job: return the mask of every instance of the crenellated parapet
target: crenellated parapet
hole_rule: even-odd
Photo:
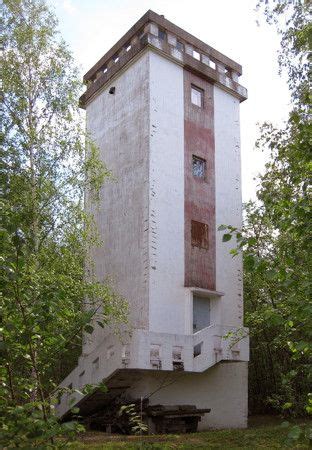
[[[83,109],[119,72],[125,70],[145,49],[152,49],[185,68],[191,72],[229,92],[241,101],[247,99],[247,90],[238,81],[242,71],[242,66],[169,21],[162,16],[149,10],[86,74],[83,78],[88,90],[80,97],[80,104]]]

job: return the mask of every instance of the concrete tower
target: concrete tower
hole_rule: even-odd
[[[98,145],[104,162],[114,175],[114,180],[105,183],[101,195],[100,207],[95,215],[104,244],[92,252],[98,277],[112,279],[116,289],[129,303],[131,332],[116,336],[111,329],[97,328],[85,343],[78,367],[63,381],[62,386],[76,387],[105,380],[109,390],[107,394],[96,393],[91,396],[72,396],[84,415],[107,408],[117,395],[148,399],[150,405],[193,405],[200,409],[211,408],[211,412],[202,417],[199,428],[220,427],[245,427],[247,420],[247,363],[249,354],[247,331],[243,325],[242,262],[239,256],[233,258],[229,252],[234,243],[224,243],[218,228],[222,223],[240,227],[242,217],[240,151],[239,104],[248,97],[246,89],[237,82],[242,70],[240,65],[154,12],[148,11],[89,71],[84,78],[88,86],[80,101],[87,114],[87,128]],[[65,417],[69,410],[69,397],[64,395],[58,407],[58,414]]]

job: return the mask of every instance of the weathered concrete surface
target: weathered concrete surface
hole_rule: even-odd
[[[222,243],[222,233],[216,230],[220,224],[241,225],[240,163],[239,134],[239,100],[217,87],[191,76],[184,76],[182,66],[152,50],[148,50],[112,80],[87,106],[87,128],[100,147],[101,156],[114,177],[102,188],[100,205],[98,209],[87,199],[87,207],[93,209],[103,244],[91,251],[98,279],[112,279],[117,292],[128,300],[130,312],[129,322],[135,331],[122,341],[109,329],[103,330],[97,327],[91,338],[85,341],[78,367],[64,381],[61,386],[81,387],[81,383],[98,382],[126,368],[140,371],[140,382],[136,381],[128,392],[134,397],[147,396],[158,389],[151,397],[152,403],[175,404],[183,403],[194,404],[200,408],[213,408],[201,423],[199,428],[218,427],[246,427],[247,407],[247,375],[248,339],[232,346],[224,342],[223,335],[228,325],[238,328],[242,325],[242,260],[228,254],[234,243]],[[187,216],[188,220],[207,220],[211,229],[209,258],[200,264],[195,263],[192,276],[199,272],[199,285],[185,287],[186,236],[185,201],[190,201]],[[189,81],[206,90],[208,111],[198,119],[193,129],[186,117]],[[210,326],[192,335],[193,293],[210,297]],[[191,186],[193,181],[189,164],[186,172],[185,157],[196,153],[206,159],[210,185],[196,189]],[[186,372],[173,372],[173,354],[180,347],[182,360]],[[154,370],[150,349],[159,346],[159,370]],[[64,398],[59,408],[59,415],[68,410],[68,399]],[[194,359],[193,346],[202,343],[202,353]],[[164,376],[175,381],[169,385],[159,388]],[[115,86],[115,95],[108,94],[110,86]],[[188,177],[188,190],[184,187],[185,173]],[[204,289],[206,280],[210,291]]]
[[[161,51],[162,55],[183,65],[187,70],[198,75],[203,79],[216,84],[242,101],[247,98],[247,90],[237,82],[242,72],[241,66],[237,63],[170,22],[163,17],[149,10],[84,76],[84,81],[88,83],[87,90],[80,98],[80,106],[84,107],[102,90],[104,85],[108,82],[134,58],[148,46]],[[157,35],[160,28],[164,32],[162,38]]]
[[[214,290],[215,286],[215,197],[214,136],[214,108],[213,85],[184,70],[184,116],[185,124],[184,128],[185,176],[185,286],[194,286]],[[192,245],[191,232],[191,220],[198,221],[208,226],[208,248],[199,248]],[[206,161],[206,176],[204,180],[194,176],[192,169],[192,155],[202,158]],[[191,101],[191,89],[193,85],[203,90],[203,107],[194,106]]]
[[[178,372],[173,372],[165,374],[161,373],[149,373],[144,375],[134,388],[127,392],[135,398],[148,397],[151,405],[161,404],[165,405],[182,404],[193,404],[200,408],[211,408],[211,412],[203,417],[198,427],[202,431],[211,428],[243,428],[247,427],[247,417],[248,413],[247,400],[248,376],[247,363],[241,362],[233,363],[220,363],[203,373],[189,374]]]
[[[243,324],[243,297],[242,274],[242,259],[240,254],[233,258],[229,251],[236,246],[233,239],[226,243],[222,242],[223,231],[218,231],[218,227],[223,224],[241,228],[242,220],[241,177],[240,142],[239,101],[231,95],[214,86],[214,100],[215,110],[214,117],[215,147],[216,219],[216,290],[222,290],[225,294],[221,300],[222,309],[221,313],[222,323],[238,326]]]
[[[149,52],[150,66],[150,141],[149,150],[150,154],[149,177],[150,188],[149,203],[149,246],[150,264],[149,305],[149,327],[150,331],[177,333],[183,334],[187,332],[185,328],[187,293],[184,288],[184,135],[183,68],[153,52]]]
[[[249,358],[249,341],[246,328],[238,331],[244,331],[244,337],[237,340],[237,329],[220,325],[212,325],[192,334],[183,334],[159,333],[142,330],[134,330],[131,334],[123,333],[120,337],[110,334],[88,355],[79,358],[79,365],[62,381],[61,386],[81,389],[87,383],[95,385],[103,380],[109,380],[110,386],[115,388],[119,385],[119,378],[123,378],[123,385],[131,386],[130,393],[132,389],[137,389],[136,384],[132,376],[133,371],[137,373],[136,379],[144,380],[148,372],[167,373],[167,377],[172,372],[178,362],[181,376],[205,372],[223,361],[247,362]],[[77,392],[70,395],[64,394],[57,408],[59,416],[65,414],[70,407],[84,398]],[[156,346],[159,350],[157,355],[151,353],[151,348]],[[200,345],[200,350],[194,358],[194,348],[198,348]],[[181,397],[177,396],[175,404],[181,403]],[[215,382],[214,389],[219,390],[220,386]],[[134,399],[138,394],[134,390]],[[122,368],[123,375],[119,377]],[[194,400],[198,401],[195,393]],[[247,401],[243,397],[242,402]],[[236,376],[235,371],[232,376]]]
[[[91,257],[93,258],[97,276],[101,280],[109,278],[119,294],[125,297],[129,304],[131,325],[136,328],[148,328],[148,273],[149,257],[148,253],[149,187],[149,72],[149,56],[146,52],[140,59],[114,80],[115,95],[109,94],[110,84],[87,108],[87,129],[99,147],[101,157],[112,174],[112,178],[105,183],[102,189],[99,208],[94,210],[95,218],[103,244],[92,251]],[[92,336],[92,341],[83,349],[87,354],[103,339],[105,331],[98,327]]]

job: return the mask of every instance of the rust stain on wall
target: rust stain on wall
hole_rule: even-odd
[[[194,286],[207,289],[215,290],[215,166],[214,121],[213,85],[184,69],[184,116],[185,164],[185,286]],[[192,169],[192,161],[193,155],[202,158],[206,161],[206,178],[194,177]],[[196,86],[204,91],[203,107],[201,108],[191,103],[191,85]],[[195,241],[192,237],[192,220],[194,233],[194,222],[203,224],[201,238],[206,239],[203,245],[195,245]],[[201,234],[198,224],[196,234]]]

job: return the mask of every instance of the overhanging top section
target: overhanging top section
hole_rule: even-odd
[[[141,51],[147,46],[161,53],[166,57],[173,60],[187,69],[227,90],[242,101],[247,98],[247,90],[238,84],[238,78],[242,73],[242,66],[234,61],[158,14],[149,10],[139,19],[117,43],[85,74],[83,79],[87,86],[87,90],[80,99],[80,103],[83,108],[102,86],[112,78],[121,68],[127,64]]]

